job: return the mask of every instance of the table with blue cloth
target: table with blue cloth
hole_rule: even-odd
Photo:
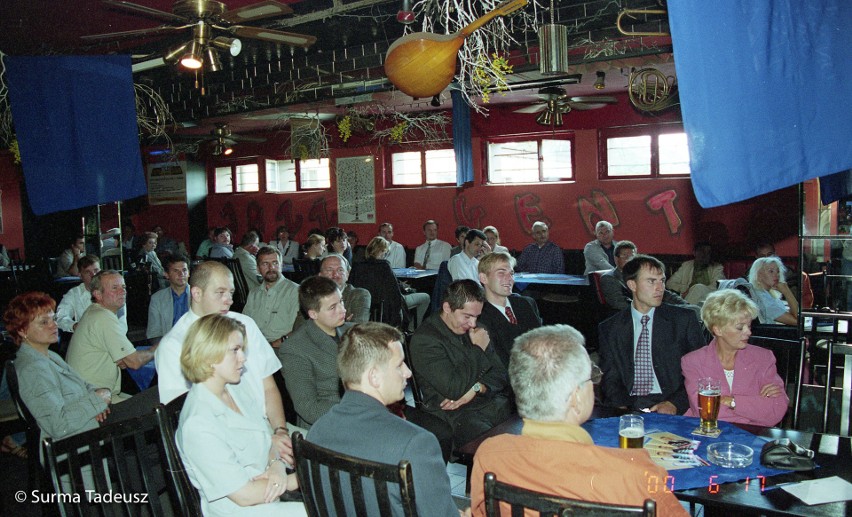
[[[537,273],[516,273],[514,278],[515,284],[515,289],[520,292],[526,289],[529,285],[534,284],[573,286],[585,286],[589,285],[588,278],[583,275],[551,274]]]

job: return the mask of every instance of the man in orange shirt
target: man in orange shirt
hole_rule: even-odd
[[[525,421],[521,435],[500,435],[484,441],[476,453],[471,482],[471,507],[474,516],[483,516],[485,512],[483,479],[486,472],[493,472],[499,481],[532,490],[569,498],[604,503],[640,506],[646,498],[656,499],[658,516],[689,515],[671,492],[649,492],[649,476],[665,479],[666,471],[652,462],[644,449],[618,449],[595,446],[591,437],[580,425],[588,419],[594,406],[593,382],[600,380],[600,371],[593,368],[584,346],[584,337],[568,325],[554,325],[532,330],[517,338],[511,354],[509,370],[510,380],[515,392],[518,411]]]

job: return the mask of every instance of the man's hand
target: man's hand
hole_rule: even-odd
[[[781,387],[775,384],[770,383],[763,386],[760,391],[760,395],[764,397],[778,397],[783,391]]]
[[[292,466],[294,463],[294,459],[291,438],[285,431],[282,430],[272,436],[272,444],[278,452],[279,457],[284,461]]]
[[[96,421],[99,423],[103,423],[107,418],[110,412],[109,408],[108,408],[102,412],[96,415],[95,416]]]
[[[448,411],[452,411],[457,409],[463,406],[473,400],[476,394],[472,388],[465,393],[461,399],[453,401],[448,399],[444,399],[440,405],[441,409]]]
[[[425,266],[423,264],[416,262],[415,261],[412,265],[413,268],[423,270],[425,269]]]
[[[668,401],[664,401],[649,408],[650,412],[657,412],[657,413],[673,415],[677,414],[677,410],[676,406],[672,403]]]
[[[484,351],[486,350],[490,342],[490,338],[487,331],[483,328],[473,328],[468,331],[470,338],[473,343]]]

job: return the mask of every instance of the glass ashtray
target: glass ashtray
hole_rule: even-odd
[[[707,447],[707,460],[715,464],[725,468],[741,468],[746,467],[752,464],[754,454],[753,449],[747,446],[730,442],[721,442],[712,444]]]

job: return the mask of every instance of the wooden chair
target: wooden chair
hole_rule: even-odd
[[[448,261],[444,261],[440,264],[436,278],[431,300],[431,307],[432,313],[438,313],[441,311],[442,299],[445,291],[452,282],[452,276],[448,269]]]
[[[28,475],[28,487],[31,489],[39,489],[42,485],[42,476],[44,472],[39,459],[40,455],[39,445],[40,441],[41,430],[36,420],[22,400],[20,396],[19,387],[14,360],[8,360],[5,365],[5,373],[8,388],[17,409],[19,415],[25,423],[25,432],[28,448],[28,457],[27,461]]]
[[[803,338],[794,340],[752,335],[749,343],[772,351],[776,359],[776,367],[779,375],[785,383],[785,390],[789,398],[793,413],[791,419],[789,413],[785,421],[793,428],[797,428],[799,412],[799,403],[805,371],[805,351],[807,344],[807,340]]]
[[[367,289],[371,295],[371,320],[386,323],[399,329],[405,331],[409,328],[410,312],[400,289],[399,283],[387,261],[370,260],[353,264],[351,273],[349,277],[349,282],[356,287]]]
[[[175,488],[181,510],[181,515],[189,516],[194,515],[201,515],[200,495],[194,485],[190,481],[176,445],[175,433],[179,420],[179,416],[187,394],[184,394],[165,405],[160,405],[155,408],[155,414],[165,455],[165,459],[172,486]]]
[[[55,493],[80,495],[57,498],[60,516],[104,515],[137,516],[168,516],[181,515],[181,500],[176,487],[170,482],[170,473],[166,470],[167,456],[165,442],[161,440],[157,417],[149,414],[140,417],[116,422],[57,441],[47,438],[43,441],[46,459]],[[128,495],[128,500],[116,502],[94,497],[86,497],[85,489],[97,494],[119,493]]]
[[[645,499],[643,506],[630,506],[590,502],[560,497],[518,487],[498,481],[495,474],[488,472],[484,476],[486,517],[497,517],[501,516],[500,507],[501,501],[510,505],[512,517],[523,517],[525,509],[537,511],[541,517],[572,516],[602,517],[638,515],[652,517],[656,516],[656,502],[652,499]]]
[[[308,517],[388,515],[393,514],[388,484],[399,486],[399,497],[405,517],[413,517],[417,515],[411,465],[405,459],[397,465],[384,464],[357,458],[329,450],[306,441],[298,431],[292,437],[297,473]],[[372,480],[373,491],[369,495],[364,493],[364,479]]]
[[[248,288],[239,259],[233,258],[221,258],[219,259],[212,259],[222,262],[231,272],[233,277],[235,289],[233,296],[233,303],[231,309],[236,312],[241,312],[247,302]]]

